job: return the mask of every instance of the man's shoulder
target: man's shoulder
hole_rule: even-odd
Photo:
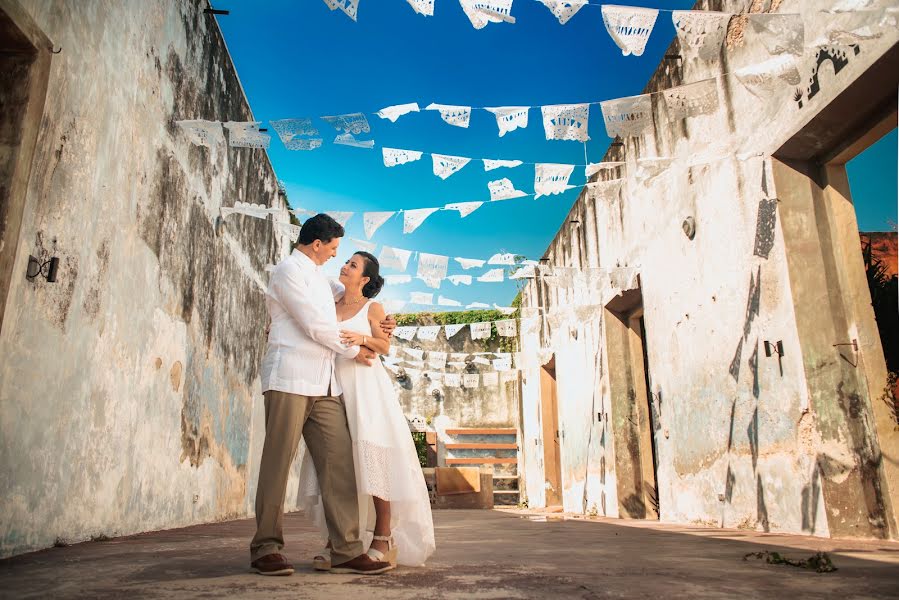
[[[270,283],[287,279],[306,281],[309,276],[301,264],[290,256],[288,256],[277,264],[274,268],[271,273]]]

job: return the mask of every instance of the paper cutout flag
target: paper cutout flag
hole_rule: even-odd
[[[438,298],[438,306],[461,307],[462,303],[458,301],[450,299],[440,295]]]
[[[488,322],[470,323],[471,337],[473,340],[480,339],[488,339],[491,335],[492,322]]]
[[[492,201],[498,201],[527,196],[525,192],[515,189],[513,183],[507,178],[488,182],[488,187]]]
[[[482,29],[489,23],[496,23],[505,22],[515,24],[515,18],[510,15],[513,0],[459,0],[461,7],[475,29]]]
[[[497,268],[489,271],[477,278],[477,281],[482,282],[494,283],[498,282],[502,282],[504,278],[504,270],[501,268]]]
[[[439,209],[437,208],[424,208],[422,209],[413,209],[403,211],[404,215],[404,222],[403,233],[408,234],[414,232],[428,217]]]
[[[479,259],[474,259],[462,258],[456,257],[454,260],[460,264],[464,271],[473,268],[479,268],[483,266],[486,261]]]
[[[410,341],[414,338],[417,332],[418,327],[403,326],[397,327],[394,331],[394,336],[398,338],[403,340]]]
[[[432,154],[433,166],[433,170],[434,174],[442,179],[446,179],[460,170],[469,163],[471,159],[466,157],[437,154]]]
[[[414,292],[410,292],[410,298],[409,302],[412,304],[425,305],[433,305],[433,293]]]
[[[371,239],[377,230],[396,213],[393,211],[387,211],[383,212],[367,212],[363,214],[364,228],[365,234],[368,239]]]
[[[384,245],[378,258],[381,268],[386,268],[401,271],[406,271],[412,251],[385,246]]]
[[[352,238],[348,239],[359,249],[373,254],[377,246],[376,243],[369,242]]]
[[[443,120],[447,123],[454,126],[468,129],[470,121],[471,111],[471,106],[465,106],[445,105],[432,103],[425,108],[425,110],[435,110],[439,111]]]
[[[419,340],[426,341],[435,341],[439,333],[441,326],[422,326],[424,327],[419,327],[417,337]],[[429,353],[429,355],[433,353]]]
[[[359,0],[324,0],[325,3],[332,11],[339,8],[342,11],[353,20],[356,21],[357,17],[358,6]]]
[[[588,0],[538,0],[542,3],[553,13],[562,25],[566,24],[582,7],[588,4]]]
[[[467,325],[465,324],[450,324],[445,326],[445,332],[448,340],[453,337]]]
[[[229,145],[232,147],[257,148],[268,149],[272,138],[268,135],[259,131],[260,122],[234,122],[230,121],[222,124],[229,132]]]
[[[467,202],[447,204],[444,208],[447,210],[455,210],[459,212],[461,218],[464,218],[482,206],[483,202],[474,201],[472,202]]]
[[[513,265],[517,262],[515,261],[516,255],[511,253],[497,253],[492,256],[488,261],[487,265]]]
[[[535,168],[535,198],[540,198],[541,196],[548,195],[560,194],[568,189],[568,182],[570,177],[573,172],[574,166],[572,165],[545,163],[538,163]]]
[[[471,285],[472,281],[472,275],[452,275],[447,278],[452,284],[457,286],[461,284],[464,285]]]
[[[370,125],[366,117],[363,113],[351,113],[341,115],[320,117],[325,121],[332,125],[337,131],[349,134],[357,135],[361,133],[369,133],[371,130]]]
[[[414,112],[419,112],[420,110],[418,103],[408,103],[406,104],[392,106],[381,109],[376,113],[379,117],[395,122],[402,116]]]
[[[225,139],[221,123],[217,121],[193,120],[182,120],[175,123],[181,127],[188,139],[195,145],[210,147],[216,147],[224,143]]]
[[[388,168],[407,163],[419,160],[421,159],[423,153],[418,151],[398,149],[383,147],[382,152],[384,165]]]
[[[523,162],[519,160],[505,160],[499,159],[495,160],[491,159],[482,159],[485,171],[491,171],[500,168],[514,168],[523,164]]]
[[[410,5],[416,13],[426,16],[434,16],[434,8],[435,0],[407,0]]]
[[[622,51],[623,55],[641,56],[653,29],[659,11],[655,9],[612,5],[603,4],[601,8],[604,23],[609,34]]]
[[[418,267],[417,276],[424,279],[432,279],[441,280],[446,277],[448,265],[448,257],[444,256],[425,253],[419,253],[418,258]]]
[[[515,130],[519,128],[526,128],[528,125],[528,114],[531,107],[523,106],[515,106],[513,107],[498,107],[486,108],[487,111],[493,113],[496,117],[499,133],[499,137],[503,137],[507,133]]]
[[[584,142],[588,141],[589,104],[574,104],[572,105],[551,105],[541,107],[546,140],[568,140]]]

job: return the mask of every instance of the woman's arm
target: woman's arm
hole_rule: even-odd
[[[367,347],[376,353],[384,355],[388,354],[390,349],[390,338],[381,328],[380,323],[384,320],[386,315],[383,305],[374,301],[369,307],[368,315],[367,315],[373,334],[371,336],[349,331],[340,331],[341,338],[345,344],[350,346],[357,345],[362,345]]]

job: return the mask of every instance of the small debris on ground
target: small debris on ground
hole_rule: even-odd
[[[780,564],[814,570],[819,573],[825,573],[838,571],[827,553],[819,552],[807,559],[801,559],[797,560],[786,557],[777,552],[771,552],[765,551],[761,552],[748,553],[744,557],[744,562],[750,558],[764,559],[769,564]]]

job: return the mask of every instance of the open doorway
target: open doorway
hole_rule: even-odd
[[[50,43],[16,2],[0,2],[0,105],[3,109],[0,113],[0,332],[2,328],[7,299],[10,291],[25,205],[27,187],[46,95],[50,62]],[[19,276],[24,277],[24,266]]]
[[[611,418],[614,435],[616,478],[620,517],[658,520],[660,512],[657,484],[657,457],[654,438],[657,427],[654,423],[650,391],[650,375],[646,342],[646,326],[643,316],[642,291],[638,288],[623,293],[606,305],[606,337],[611,404]]]
[[[562,506],[561,457],[558,417],[558,402],[555,355],[549,362],[540,368],[541,414],[544,456],[545,498],[546,507]]]
[[[813,421],[822,444],[844,448],[853,456],[839,478],[821,478],[829,530],[832,536],[890,538],[898,535],[896,516],[899,494],[899,421],[889,379],[882,334],[889,320],[876,318],[863,251],[864,243],[846,165],[896,129],[899,45],[892,47],[815,114],[771,157],[777,202],[777,216],[783,236],[799,344],[795,351],[801,354]],[[821,452],[816,459],[821,473],[834,472],[834,459],[830,453]],[[895,173],[891,182],[882,183],[895,194]]]
[[[897,151],[898,136],[896,126],[846,163],[849,186],[856,214],[861,246],[862,258],[875,319],[879,333],[893,394],[893,408],[899,424],[899,407],[895,404],[899,395],[899,258],[897,254],[897,231],[899,196],[896,185],[899,178],[899,157]],[[875,130],[875,135],[882,133]]]

